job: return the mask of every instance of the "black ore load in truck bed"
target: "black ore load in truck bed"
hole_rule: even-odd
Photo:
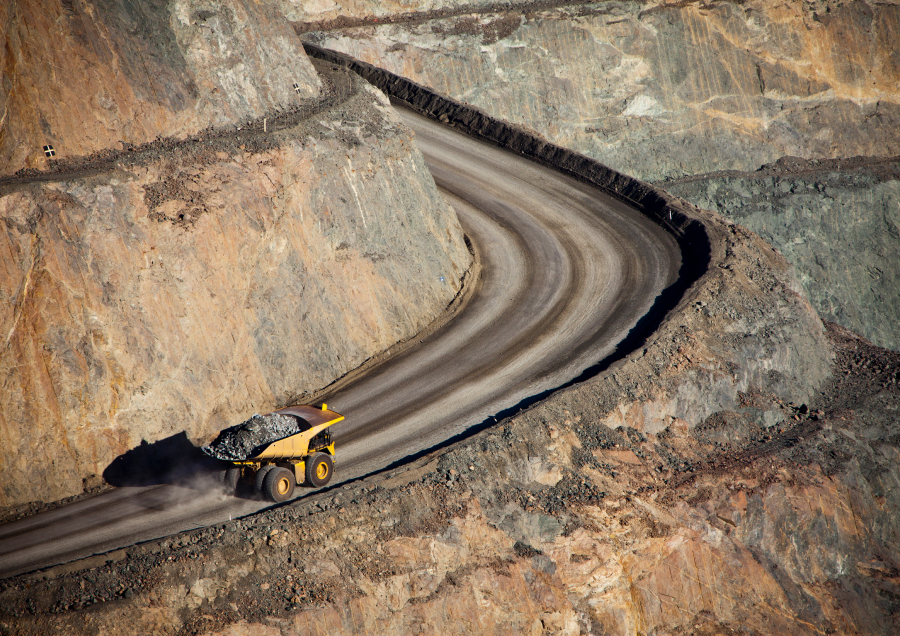
[[[252,457],[262,451],[263,447],[273,442],[308,429],[309,425],[304,422],[305,426],[301,426],[300,420],[293,416],[273,413],[268,415],[255,414],[249,419],[242,423],[221,431],[218,437],[208,445],[202,448],[205,453],[217,459],[228,461],[241,461]]]

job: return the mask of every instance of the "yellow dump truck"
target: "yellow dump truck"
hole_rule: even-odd
[[[328,427],[345,419],[342,415],[330,410],[323,404],[321,408],[303,405],[287,407],[274,412],[274,414],[292,416],[298,420],[300,432],[269,443],[244,459],[230,460],[232,467],[226,470],[224,477],[226,488],[233,492],[241,481],[253,484],[257,492],[275,502],[281,502],[291,498],[297,482],[317,488],[326,485],[331,479],[334,465],[335,449]]]

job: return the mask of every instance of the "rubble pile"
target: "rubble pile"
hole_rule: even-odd
[[[302,431],[295,417],[274,413],[267,415],[254,414],[251,418],[240,424],[221,431],[217,439],[201,449],[207,454],[217,459],[228,461],[244,460],[255,455],[262,450],[260,447]]]

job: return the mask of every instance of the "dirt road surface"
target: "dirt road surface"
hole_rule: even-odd
[[[680,253],[673,238],[635,211],[591,187],[495,147],[478,142],[405,110],[402,117],[416,131],[417,141],[441,190],[454,206],[480,260],[482,271],[464,309],[443,327],[326,398],[330,407],[347,417],[334,431],[338,449],[335,485],[370,474],[488,423],[494,416],[568,382],[612,353],[663,290],[675,282],[680,265]],[[253,513],[268,507],[269,503],[221,495],[210,480],[195,477],[185,483],[122,488],[0,526],[0,577],[10,576]],[[315,491],[297,489],[301,498]]]

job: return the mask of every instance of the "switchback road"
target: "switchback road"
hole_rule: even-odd
[[[333,428],[339,457],[333,485],[371,473],[441,443],[532,397],[560,386],[611,354],[664,289],[675,281],[680,265],[680,252],[673,238],[634,210],[594,188],[498,148],[479,142],[405,110],[402,118],[416,131],[417,141],[440,189],[452,204],[481,259],[482,275],[464,311],[439,330],[327,398],[329,406],[347,418]],[[162,485],[138,488],[119,488],[73,504],[0,526],[0,578],[38,569],[252,513],[269,506],[265,503],[221,495],[210,485],[193,482],[188,485]],[[312,492],[299,487],[299,497]]]

